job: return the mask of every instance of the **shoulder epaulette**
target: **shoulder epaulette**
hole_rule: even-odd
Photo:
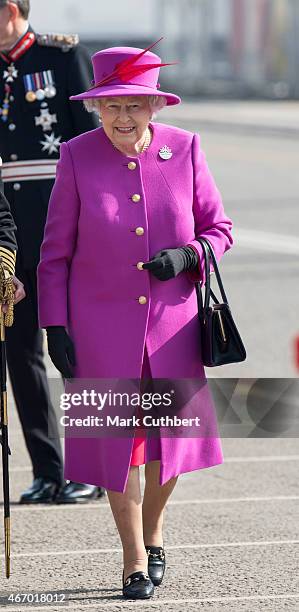
[[[53,47],[59,48],[66,52],[78,45],[79,41],[79,36],[76,34],[67,34],[51,33],[49,34],[41,34],[37,35],[37,43],[42,46]]]

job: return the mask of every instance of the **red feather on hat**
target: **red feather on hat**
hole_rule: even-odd
[[[112,81],[117,78],[123,82],[127,82],[131,79],[152,69],[176,64],[176,62],[172,63],[164,63],[146,64],[137,66],[136,63],[146,52],[150,50],[164,38],[162,36],[160,39],[138,54],[133,57],[123,61],[117,64],[114,71],[99,82],[92,86],[89,91],[106,84]]]

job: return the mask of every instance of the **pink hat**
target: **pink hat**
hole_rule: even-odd
[[[160,57],[149,51],[156,43],[144,50],[132,47],[114,47],[102,50],[92,56],[92,60],[94,72],[94,80],[93,84],[89,90],[78,95],[71,96],[69,100],[80,100],[110,96],[150,95],[165,96],[168,105],[173,105],[181,103],[181,99],[174,94],[161,91],[159,89],[158,79],[161,66],[167,66],[173,64],[163,64]]]

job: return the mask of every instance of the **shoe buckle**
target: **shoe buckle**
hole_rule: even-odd
[[[158,553],[153,553],[149,550],[147,550],[148,557],[149,556],[153,558],[161,558],[159,559],[164,560],[165,556],[164,551],[162,550]]]
[[[141,580],[139,579],[149,580],[149,575],[143,572],[138,576],[136,576],[132,578],[131,576],[127,577],[124,584],[126,586],[128,586],[132,583],[130,582],[135,582]]]

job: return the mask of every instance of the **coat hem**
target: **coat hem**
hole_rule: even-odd
[[[219,458],[213,461],[206,463],[201,464],[195,467],[185,468],[177,473],[167,476],[167,480],[163,480],[162,471],[165,471],[166,466],[171,464],[164,464],[160,459],[160,470],[159,483],[161,487],[168,482],[172,478],[178,477],[183,474],[210,468],[220,465],[224,464],[224,457],[219,455]],[[114,491],[123,492],[125,491],[127,483],[127,478],[123,489],[117,488],[112,488],[111,486],[107,486],[108,483],[101,479],[101,482],[98,481],[94,482],[95,479],[81,478],[77,476],[68,473],[66,469],[64,472],[64,479],[84,484],[87,484],[100,487]]]

